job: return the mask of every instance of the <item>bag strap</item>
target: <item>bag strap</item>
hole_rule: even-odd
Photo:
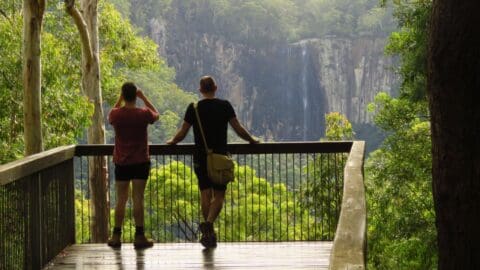
[[[196,101],[193,105],[195,112],[198,124],[201,134],[204,144],[206,152],[206,153],[210,153],[211,151],[208,147],[204,133],[200,118],[198,111],[198,104]]]

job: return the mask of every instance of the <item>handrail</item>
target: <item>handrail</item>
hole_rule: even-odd
[[[355,141],[352,146],[345,168],[344,181],[344,187],[341,210],[330,258],[330,265],[329,269],[334,270],[361,269],[365,269],[366,247],[366,208],[365,191],[363,179],[363,165],[365,146],[365,141]]]
[[[65,161],[73,158],[75,151],[76,145],[70,145],[55,148],[20,159],[6,164],[0,165],[0,185],[5,185],[9,183],[13,182],[26,176],[36,173],[42,170],[53,166],[61,163]]]
[[[40,269],[67,246],[75,242],[74,166],[75,145],[56,148],[20,159],[0,166],[0,269]]]
[[[328,142],[290,142],[253,144],[228,144],[228,151],[232,154],[243,154],[288,153],[334,153],[349,152],[353,143],[347,141],[335,142]],[[155,155],[159,154],[166,155],[188,155],[194,153],[195,149],[196,149],[194,144],[179,144],[174,146],[163,144],[153,144],[149,146],[150,154]],[[107,144],[105,145],[77,145],[75,153],[76,156],[83,156],[87,155],[91,156],[104,155],[112,155],[114,144]]]

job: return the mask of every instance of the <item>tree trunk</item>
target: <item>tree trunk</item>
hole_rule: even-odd
[[[438,0],[433,2],[433,9],[430,27],[428,55],[428,96],[431,115],[433,192],[436,215],[436,223],[438,235],[439,261],[439,269],[480,269],[480,131],[480,60],[480,1],[476,0],[457,1],[453,0]]]
[[[83,0],[80,2],[83,16],[85,20],[90,38],[91,57],[86,53],[82,53],[82,87],[90,101],[94,104],[94,112],[92,120],[92,124],[88,129],[87,138],[88,144],[105,144],[105,131],[103,113],[103,105],[100,81],[99,50],[98,29],[98,0]],[[93,213],[93,222],[91,230],[92,236],[94,242],[106,242],[108,237],[109,204],[108,191],[107,162],[105,157],[101,156],[99,157],[91,157],[89,161],[89,172],[90,192],[92,201]]]
[[[44,10],[45,10],[45,0],[24,0],[23,11],[24,18],[23,47],[23,81],[24,95],[23,99],[24,115],[24,129],[25,155],[29,155],[43,151],[41,117],[41,33]]]
[[[92,119],[92,124],[87,131],[87,140],[88,144],[105,144],[105,132],[103,116],[102,97],[100,83],[99,50],[97,14],[97,0],[85,0],[80,3],[83,10],[83,15],[76,9],[74,0],[65,0],[67,14],[71,15],[76,25],[80,35],[82,52],[82,90],[94,105],[94,113]],[[105,157],[89,157],[89,180],[92,215],[91,233],[93,242],[106,242],[108,235],[109,205],[108,190],[107,161]]]

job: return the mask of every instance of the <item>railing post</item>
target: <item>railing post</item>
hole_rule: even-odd
[[[74,163],[72,158],[71,160],[67,161],[66,180],[67,181],[66,185],[67,191],[66,190],[67,198],[67,210],[66,208],[67,216],[67,225],[68,243],[73,244],[76,242],[75,219],[75,199],[74,180],[75,182],[74,175]]]
[[[31,180],[28,185],[29,199],[29,214],[28,221],[29,227],[28,229],[29,249],[30,252],[27,252],[27,258],[29,254],[31,259],[26,262],[30,261],[30,265],[29,269],[39,269],[43,266],[42,251],[42,223],[41,219],[42,215],[41,212],[42,208],[41,191],[41,173],[36,173],[31,176]]]

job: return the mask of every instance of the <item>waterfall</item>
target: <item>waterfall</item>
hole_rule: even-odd
[[[303,106],[303,141],[307,141],[307,133],[308,123],[307,119],[308,115],[308,80],[307,76],[308,68],[308,61],[307,48],[306,43],[301,43],[302,64],[301,79],[301,90]]]

